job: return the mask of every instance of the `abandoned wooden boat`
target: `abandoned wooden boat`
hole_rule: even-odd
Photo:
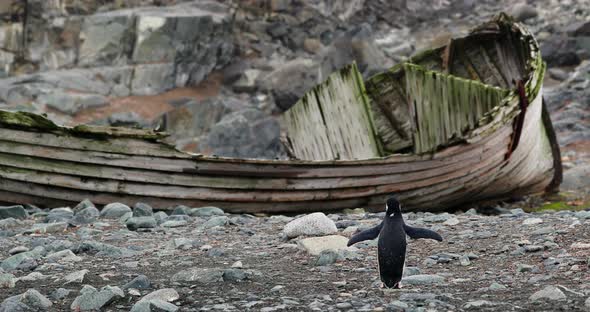
[[[230,212],[308,212],[360,207],[381,208],[386,196],[395,192],[407,210],[437,211],[480,200],[496,200],[555,189],[561,181],[561,163],[555,136],[542,99],[542,85],[545,67],[535,40],[527,30],[502,15],[472,31],[468,36],[451,40],[446,46],[424,52],[385,72],[363,81],[354,64],[335,73],[308,93],[282,119],[288,131],[287,144],[295,160],[236,159],[183,153],[162,142],[164,134],[146,130],[81,126],[72,128],[60,127],[42,116],[21,112],[0,111],[0,201],[6,203],[25,203],[47,206],[73,205],[87,198],[96,204],[145,202],[159,209],[172,209],[175,205],[202,206],[218,206]]]

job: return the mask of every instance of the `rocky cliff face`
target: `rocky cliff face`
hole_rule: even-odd
[[[588,0],[567,1],[543,0],[529,4],[525,1],[493,0],[476,1],[458,0],[447,1],[305,0],[5,0],[0,2],[0,108],[25,110],[47,114],[57,122],[67,124],[84,123],[152,127],[158,126],[172,133],[171,140],[181,149],[193,152],[242,157],[286,157],[279,141],[280,127],[276,117],[289,108],[310,88],[344,65],[355,60],[365,77],[385,69],[420,49],[445,44],[451,36],[466,33],[469,29],[501,11],[507,11],[528,25],[541,43],[543,54],[550,66],[546,91],[563,80],[566,85],[572,68],[589,57]],[[562,101],[551,106],[557,111],[569,104]],[[572,128],[587,130],[583,122]]]

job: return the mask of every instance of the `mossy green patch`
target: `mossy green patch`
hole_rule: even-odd
[[[585,202],[582,204],[576,203],[576,205],[570,204],[572,202],[559,201],[557,202],[552,202],[544,204],[539,207],[529,208],[527,212],[538,212],[561,211],[565,210],[570,211],[576,211],[583,210],[590,206],[590,201]]]

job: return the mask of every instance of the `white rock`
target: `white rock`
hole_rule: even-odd
[[[304,235],[311,236],[320,236],[332,234],[337,232],[337,228],[334,222],[323,213],[317,212],[318,213],[313,213],[294,220],[285,225],[283,232],[288,238],[293,238]]]
[[[41,274],[43,273],[37,272],[33,272],[25,276],[18,279],[21,281],[35,281],[47,278],[48,276]]]
[[[243,267],[243,263],[240,261],[235,261],[237,262],[233,263],[231,267],[234,268],[241,268]]]
[[[461,221],[457,218],[453,218],[455,217],[451,218],[443,222],[443,225],[452,226],[458,225],[460,222]]]
[[[558,288],[554,286],[548,286],[543,289],[534,293],[534,294],[530,296],[529,300],[533,301],[544,300],[542,299],[551,300],[564,300],[566,299],[566,295]]]
[[[71,250],[67,249],[60,251],[50,254],[46,256],[46,259],[51,261],[60,263],[67,262],[78,262],[82,260],[82,258],[74,254]]]
[[[524,220],[522,224],[525,225],[534,225],[538,224],[543,223],[543,220],[540,218],[528,218]]]
[[[590,249],[590,243],[586,243],[576,242],[571,245],[571,248],[576,249]]]
[[[301,249],[305,250],[312,255],[319,255],[322,251],[327,250],[335,250],[335,251],[348,248],[347,246],[348,238],[338,235],[328,235],[330,236],[316,237],[306,238],[299,241],[298,244]]]
[[[418,274],[420,275],[414,275],[403,278],[402,283],[405,283],[411,285],[428,285],[439,284],[443,282],[444,282],[444,277],[437,275]]]

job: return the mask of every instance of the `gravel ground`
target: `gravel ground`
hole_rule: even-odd
[[[49,211],[27,208],[26,218],[22,207],[0,208],[0,216],[25,217],[21,219],[7,218],[0,220],[0,311],[70,310],[139,311],[451,311],[475,310],[490,311],[582,311],[590,309],[590,211],[564,211],[548,213],[526,213],[521,209],[494,208],[495,215],[478,214],[475,210],[454,214],[409,213],[404,216],[408,224],[434,229],[444,237],[443,243],[429,240],[410,240],[402,290],[381,290],[377,267],[376,240],[345,248],[346,241],[355,231],[377,224],[383,214],[366,213],[361,209],[326,215],[319,213],[294,217],[237,215],[225,214],[218,209],[191,209],[180,207],[170,217],[141,204],[133,210],[121,204],[111,205],[100,213],[87,202],[73,209],[54,209]],[[301,219],[285,227],[297,217]]]

